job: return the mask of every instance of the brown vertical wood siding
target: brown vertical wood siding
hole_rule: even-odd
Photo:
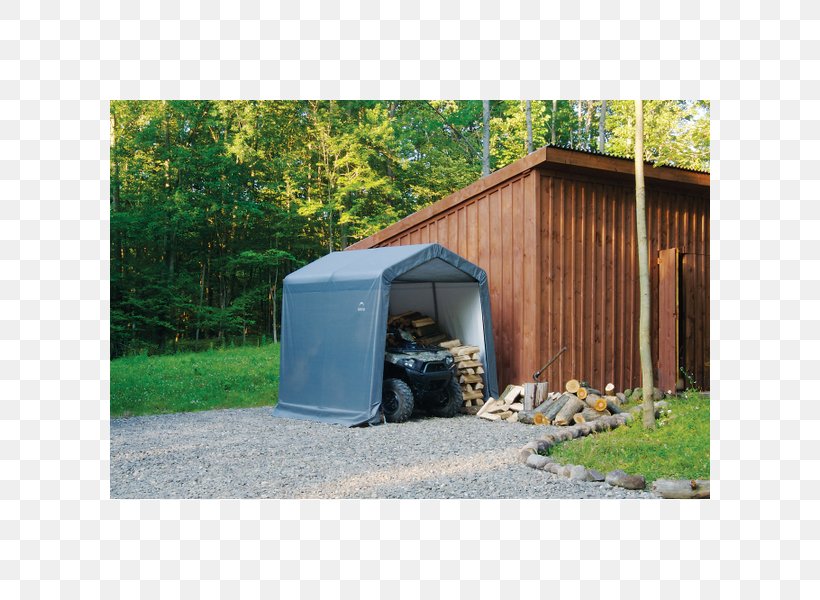
[[[638,345],[639,292],[637,262],[634,187],[618,179],[590,178],[545,169],[541,175],[540,201],[541,213],[541,349],[546,357],[566,345],[568,350],[544,375],[551,381],[560,382],[572,378],[585,379],[596,388],[612,381],[618,389],[634,387],[640,384],[640,365]],[[681,341],[682,351],[681,364],[703,388],[709,388],[709,355],[708,190],[677,190],[665,185],[649,183],[647,187],[647,223],[650,265],[652,319],[651,323],[653,364],[658,365],[658,319],[659,251],[677,247],[682,254],[681,281],[682,312]]]
[[[628,161],[547,148],[540,150],[367,239],[353,245],[350,249],[437,242],[475,263],[488,272],[499,386],[531,380],[532,374],[565,344],[568,350],[542,376],[557,390],[569,378],[584,379],[597,388],[611,381],[621,390],[640,384],[640,363],[637,345],[638,297],[634,189]],[[709,175],[650,168],[647,179],[647,209],[653,314],[652,321],[653,364],[658,365],[658,251],[674,247],[680,250],[681,363],[701,388],[709,389]]]

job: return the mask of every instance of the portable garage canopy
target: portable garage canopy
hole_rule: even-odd
[[[485,271],[436,243],[330,253],[284,278],[283,294],[281,357],[279,397],[273,416],[354,425],[379,423],[386,333],[388,315],[414,310],[432,317],[448,335],[480,348],[485,374],[485,397],[498,395],[488,282]]]

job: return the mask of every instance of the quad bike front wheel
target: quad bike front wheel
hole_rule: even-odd
[[[429,414],[436,417],[450,418],[455,416],[463,403],[462,391],[458,381],[458,377],[453,376],[439,399],[432,401],[428,407]]]
[[[382,400],[382,407],[386,421],[395,423],[407,421],[412,414],[414,406],[414,400],[412,392],[409,386],[403,381],[399,379],[387,379],[383,381]]]

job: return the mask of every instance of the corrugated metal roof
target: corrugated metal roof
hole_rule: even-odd
[[[634,161],[634,155],[630,156],[605,152],[601,152],[597,150],[589,149],[580,149],[571,147],[567,145],[555,144],[548,144],[543,148],[556,148],[584,154],[588,154],[620,159]],[[656,165],[650,161],[645,162],[654,166],[669,168],[684,171],[699,173],[710,174],[710,170],[703,170],[666,164],[660,165]]]

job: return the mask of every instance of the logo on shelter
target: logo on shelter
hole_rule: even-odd
[[[360,302],[357,309],[358,312],[365,312],[366,310],[364,302]]]

